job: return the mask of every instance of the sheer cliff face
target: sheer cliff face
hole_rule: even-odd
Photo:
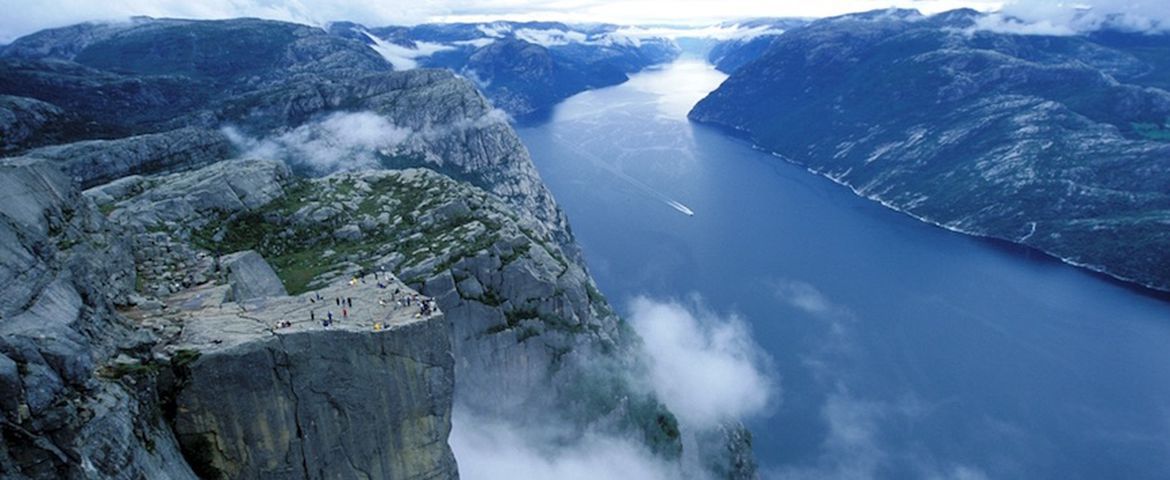
[[[124,301],[134,284],[133,251],[123,231],[106,221],[64,176],[44,163],[0,166],[0,183],[7,195],[0,205],[0,282],[5,288],[0,304],[0,399],[4,425],[0,448],[0,476],[7,478],[193,478],[171,433],[152,407],[151,383],[140,384],[103,367],[107,359],[118,354],[148,358],[153,339],[113,312],[112,302]]]
[[[1170,93],[1154,87],[1165,74],[1161,63],[1143,60],[1123,45],[1098,43],[1095,37],[1045,37],[998,34],[973,30],[976,12],[958,11],[925,18],[912,12],[886,12],[827,19],[780,35],[762,56],[741,68],[692,110],[690,118],[740,132],[763,147],[848,186],[860,194],[954,230],[1009,240],[1038,248],[1069,261],[1159,289],[1170,289],[1170,238],[1166,230],[1170,168],[1163,160],[1170,153],[1165,124],[1170,114]]]
[[[185,365],[184,381],[175,393],[173,428],[191,464],[202,478],[371,478],[440,479],[457,478],[455,459],[447,443],[451,420],[453,362],[450,353],[448,324],[440,315],[375,333],[369,328],[322,328],[314,324],[301,331],[266,333],[224,349],[211,345],[200,349],[200,357]]]

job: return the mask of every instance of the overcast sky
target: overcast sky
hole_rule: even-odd
[[[915,8],[927,14],[968,6],[984,11],[1001,11],[1040,25],[1044,31],[1073,32],[1096,28],[1107,18],[1121,18],[1134,29],[1165,31],[1170,23],[1170,0],[0,0],[0,43],[7,43],[20,36],[42,29],[93,20],[117,20],[139,15],[210,19],[249,16],[320,25],[337,20],[351,20],[371,26],[430,22],[506,20],[547,20],[571,22],[603,22],[625,24],[670,24],[701,25],[742,18],[776,16],[817,17],[891,7]]]

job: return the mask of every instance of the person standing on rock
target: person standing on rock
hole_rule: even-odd
[[[342,308],[343,318],[348,318],[348,312],[347,308],[344,307]]]
[[[310,310],[310,318],[311,322],[315,322],[315,311]]]

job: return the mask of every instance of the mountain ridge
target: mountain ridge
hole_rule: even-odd
[[[1091,37],[1046,37],[1011,35],[967,29],[976,13],[963,11],[927,17],[873,13],[822,20],[780,35],[764,54],[735,71],[725,83],[691,110],[690,119],[737,131],[761,147],[853,189],[856,193],[949,229],[1026,244],[1069,262],[1155,289],[1170,290],[1170,258],[1164,255],[1168,171],[1163,159],[1170,146],[1156,137],[1170,116],[1170,93],[1139,83],[1160,67],[1133,69],[1134,56],[1092,42]]]

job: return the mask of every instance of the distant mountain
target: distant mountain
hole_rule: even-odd
[[[1170,290],[1170,98],[1167,90],[1170,36],[1111,32],[1062,37],[1018,35],[977,30],[978,12],[959,10],[928,17],[904,9],[828,18],[778,36],[761,56],[735,70],[729,79],[692,109],[689,118],[738,132],[763,147],[891,207],[954,230],[1029,245],[1071,262],[1161,290]]]
[[[585,90],[623,83],[633,73],[652,65],[667,62],[675,58],[679,52],[673,41],[663,38],[628,35],[615,25],[593,25],[585,26],[546,22],[469,24],[427,24],[410,27],[395,26],[372,28],[349,22],[331,24],[329,31],[335,35],[364,42],[383,55],[398,69],[421,67],[449,68],[473,80],[496,105],[513,115],[522,116],[546,110],[563,99]]]
[[[730,73],[763,54],[778,36],[789,30],[807,25],[808,20],[798,19],[780,18],[778,19],[756,19],[723,26],[728,27],[734,26],[746,30],[743,34],[737,35],[716,42],[708,51],[707,58],[717,69],[726,73]]]
[[[42,31],[19,39],[0,49],[0,93],[16,97],[33,98],[60,108],[59,121],[39,126],[41,133],[21,140],[29,146],[90,138],[110,138],[133,134],[154,132],[199,123],[212,126],[217,121],[209,117],[193,118],[211,104],[238,104],[235,99],[244,94],[301,83],[350,80],[392,70],[377,53],[352,40],[332,36],[316,28],[288,23],[251,19],[223,21],[157,20],[140,18],[124,24],[84,24]],[[10,150],[17,147],[6,137],[3,147]]]

